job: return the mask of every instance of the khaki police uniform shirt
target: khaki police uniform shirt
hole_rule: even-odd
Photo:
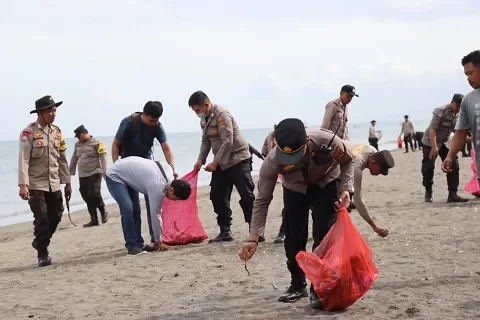
[[[432,119],[422,138],[422,143],[427,146],[431,147],[432,143],[430,137],[430,129],[436,129],[436,142],[438,147],[445,143],[449,140],[450,135],[454,130],[456,124],[457,116],[453,112],[449,104],[445,106],[441,107],[434,110]]]
[[[258,191],[254,203],[253,213],[251,227],[251,234],[262,235],[264,231],[269,205],[273,198],[273,194],[277,180],[278,174],[283,174],[283,186],[288,189],[305,194],[309,184],[316,183],[319,187],[324,187],[329,183],[335,180],[339,179],[339,191],[349,191],[354,192],[354,165],[352,153],[338,136],[335,136],[328,159],[327,163],[323,165],[316,165],[312,157],[313,145],[311,141],[308,142],[309,148],[302,161],[308,162],[308,180],[305,179],[302,170],[298,170],[297,165],[282,165],[277,162],[276,157],[276,152],[270,152],[262,164],[260,171],[257,189]],[[307,131],[307,135],[318,147],[323,144],[328,144],[334,135],[333,132],[322,129],[314,129]]]
[[[106,156],[106,149],[103,142],[91,136],[90,140],[86,142],[77,141],[71,158],[69,169],[71,175],[75,175],[77,165],[78,163],[78,172],[79,178],[88,177],[100,173],[105,176],[107,167]]]
[[[262,149],[262,155],[267,156],[270,152],[275,146],[275,142],[273,137],[274,133],[273,130],[272,132],[268,134],[264,141],[264,143]]]
[[[347,106],[343,104],[339,98],[328,103],[325,108],[325,112],[321,128],[329,130],[333,132],[337,132],[337,136],[338,136],[342,139],[348,139],[348,131],[346,130],[347,116]]]
[[[70,183],[70,178],[66,156],[66,151],[67,147],[62,134],[60,128],[52,124],[43,127],[37,122],[32,122],[22,132],[20,136],[18,171],[18,185],[25,184],[31,190],[36,190],[50,192],[54,192],[60,190],[60,185]]]
[[[250,152],[248,143],[241,133],[238,125],[233,117],[228,110],[217,105],[213,105],[210,115],[206,118],[201,120],[200,124],[202,129],[202,136],[200,153],[198,158],[204,165],[211,148],[214,155],[214,161],[218,163],[221,170],[225,170],[239,163],[252,157]]]
[[[362,194],[362,187],[363,171],[368,168],[368,158],[374,153],[378,152],[374,147],[368,144],[356,144],[346,141],[344,143],[348,149],[352,150],[352,154],[354,158],[354,186],[355,192],[353,196],[353,201],[360,216],[367,222],[371,220],[367,207],[363,201]]]

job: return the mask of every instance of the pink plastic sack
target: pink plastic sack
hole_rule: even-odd
[[[207,239],[208,237],[198,217],[198,210],[196,201],[197,197],[197,192],[198,172],[193,171],[179,179],[188,181],[190,183],[192,190],[190,197],[184,201],[175,201],[164,198],[162,206],[163,233],[162,237],[164,243],[171,245],[183,245],[191,243],[198,243]]]
[[[476,165],[475,150],[472,148],[470,151],[471,156],[472,160],[471,164],[471,168],[473,172],[473,176],[471,180],[465,185],[464,189],[469,193],[477,197],[480,197],[480,186],[478,181],[477,174]]]

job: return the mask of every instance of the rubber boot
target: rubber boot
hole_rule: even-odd
[[[425,202],[433,202],[433,194],[432,187],[426,187],[425,190]]]
[[[448,198],[447,199],[447,203],[461,203],[468,202],[469,200],[465,198],[458,196],[457,192],[449,192]]]
[[[209,243],[222,242],[226,242],[233,241],[234,239],[230,230],[230,226],[220,226],[220,233],[214,238],[209,240]]]
[[[89,227],[98,226],[99,224],[98,217],[95,211],[95,214],[91,214],[91,221],[88,223],[83,225],[84,228]]]
[[[99,207],[99,208],[101,215],[101,220],[102,224],[104,224],[108,222],[109,218],[108,212],[105,211],[105,207],[103,206]]]

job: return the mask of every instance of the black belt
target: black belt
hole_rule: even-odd
[[[162,174],[166,181],[167,183],[168,181],[168,179],[164,170],[162,166],[159,161],[155,161],[155,162],[159,168]]]

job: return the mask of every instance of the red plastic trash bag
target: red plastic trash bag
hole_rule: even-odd
[[[398,136],[397,141],[397,145],[399,149],[400,147],[400,150],[403,146],[403,142],[400,136],[399,138]]]
[[[465,185],[464,189],[469,193],[473,195],[473,196],[480,197],[480,187],[477,176],[476,163],[475,155],[475,151],[473,148],[470,150],[471,158],[472,158],[471,169],[473,173],[473,176],[471,180]]]
[[[162,206],[163,234],[162,233],[163,242],[170,245],[177,245],[202,242],[208,238],[198,216],[197,200],[197,190],[198,172],[193,171],[179,179],[185,180],[190,183],[192,190],[190,197],[184,201],[175,201],[164,198]]]
[[[347,308],[363,296],[372,286],[378,275],[378,270],[373,261],[372,254],[370,249],[350,219],[347,209],[343,207],[339,210],[337,222],[332,227],[317,248],[310,253],[302,251],[297,254],[296,259],[299,265],[311,282],[325,310],[341,310]]]

